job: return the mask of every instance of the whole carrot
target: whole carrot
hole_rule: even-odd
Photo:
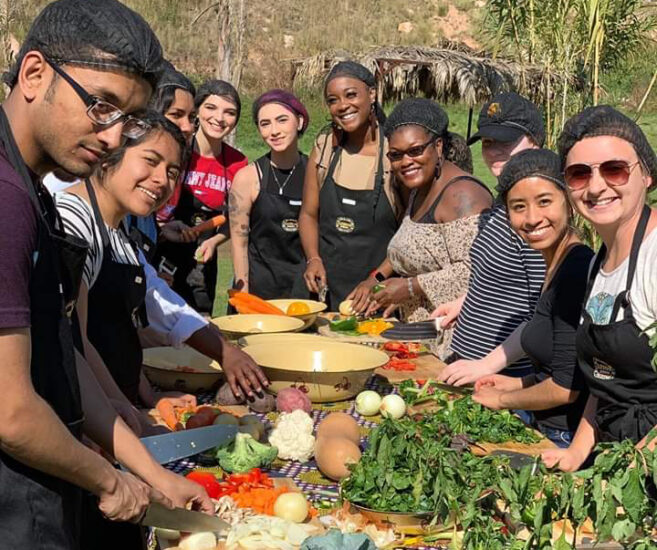
[[[226,221],[226,217],[223,215],[218,215],[185,231],[184,233],[190,236],[197,237],[201,234],[215,229],[223,225]]]

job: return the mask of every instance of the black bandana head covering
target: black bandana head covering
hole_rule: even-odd
[[[183,74],[176,70],[172,63],[164,59],[163,64],[163,71],[157,85],[157,91],[166,88],[175,88],[184,90],[188,92],[194,97],[196,94],[196,89],[192,82]]]
[[[376,81],[374,76],[365,66],[353,61],[342,61],[334,65],[326,78],[324,88],[325,92],[330,81],[339,77],[345,77],[354,78],[361,81],[371,88],[376,87]]]
[[[574,145],[579,141],[587,137],[608,136],[618,137],[632,144],[643,167],[652,178],[652,185],[657,184],[657,156],[648,141],[643,131],[635,122],[612,107],[607,105],[602,105],[588,108],[570,118],[566,123],[558,142],[558,147],[562,169],[565,168],[566,157]]]
[[[334,78],[344,77],[353,78],[359,80],[370,88],[376,88],[376,80],[373,74],[365,66],[353,61],[341,61],[334,65],[325,80],[324,87],[324,95],[326,96],[328,85]],[[386,117],[381,105],[380,105],[376,99],[373,105],[374,113],[379,124],[385,123]]]
[[[408,98],[399,102],[387,119],[384,129],[385,135],[388,139],[395,129],[405,125],[413,125],[420,126],[430,133],[437,137],[446,137],[449,121],[448,117],[444,110],[434,101],[424,98]]]
[[[504,200],[512,187],[518,182],[526,178],[537,177],[550,181],[565,191],[566,187],[561,169],[560,161],[558,155],[551,151],[546,149],[529,149],[520,152],[512,156],[506,164],[498,179],[497,190]]]
[[[145,79],[155,89],[162,70],[162,51],[159,41],[150,27],[142,17],[116,0],[58,0],[47,5],[35,19],[27,34],[13,67],[4,76],[5,81],[11,88],[15,84],[23,58],[30,51],[39,51],[54,62],[101,70],[119,70],[135,74]]]

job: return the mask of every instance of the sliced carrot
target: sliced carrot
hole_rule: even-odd
[[[160,399],[156,405],[156,409],[160,415],[161,418],[169,428],[173,431],[177,431],[182,427],[178,420],[174,407],[168,399],[164,398]]]

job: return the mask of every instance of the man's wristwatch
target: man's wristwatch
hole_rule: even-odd
[[[378,283],[383,283],[386,279],[386,278],[382,273],[375,269],[371,272],[370,276],[374,278]]]

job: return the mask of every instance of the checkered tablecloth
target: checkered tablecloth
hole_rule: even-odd
[[[308,500],[320,509],[320,514],[326,510],[326,506],[331,503],[338,507],[338,484],[324,477],[319,470],[314,459],[306,463],[301,463],[293,461],[285,461],[277,459],[267,471],[273,477],[284,477],[293,479],[295,483],[304,493]],[[320,404],[313,404],[312,416],[315,428],[324,417],[332,412],[344,412],[354,417],[360,427],[361,437],[361,449],[366,447],[368,434],[380,421],[380,417],[366,418],[356,413],[354,400],[340,402]],[[197,462],[197,457],[190,457],[182,460],[167,464],[168,468],[177,473],[183,474],[195,468],[205,466]],[[394,392],[394,387],[384,378],[374,375],[368,382],[365,388],[374,390],[383,395]],[[278,416],[278,412],[263,414],[256,415],[271,427]],[[208,403],[214,398],[214,393],[205,393],[197,396],[200,403]],[[435,549],[440,547],[419,547],[425,550]],[[327,492],[335,494],[328,497]]]

